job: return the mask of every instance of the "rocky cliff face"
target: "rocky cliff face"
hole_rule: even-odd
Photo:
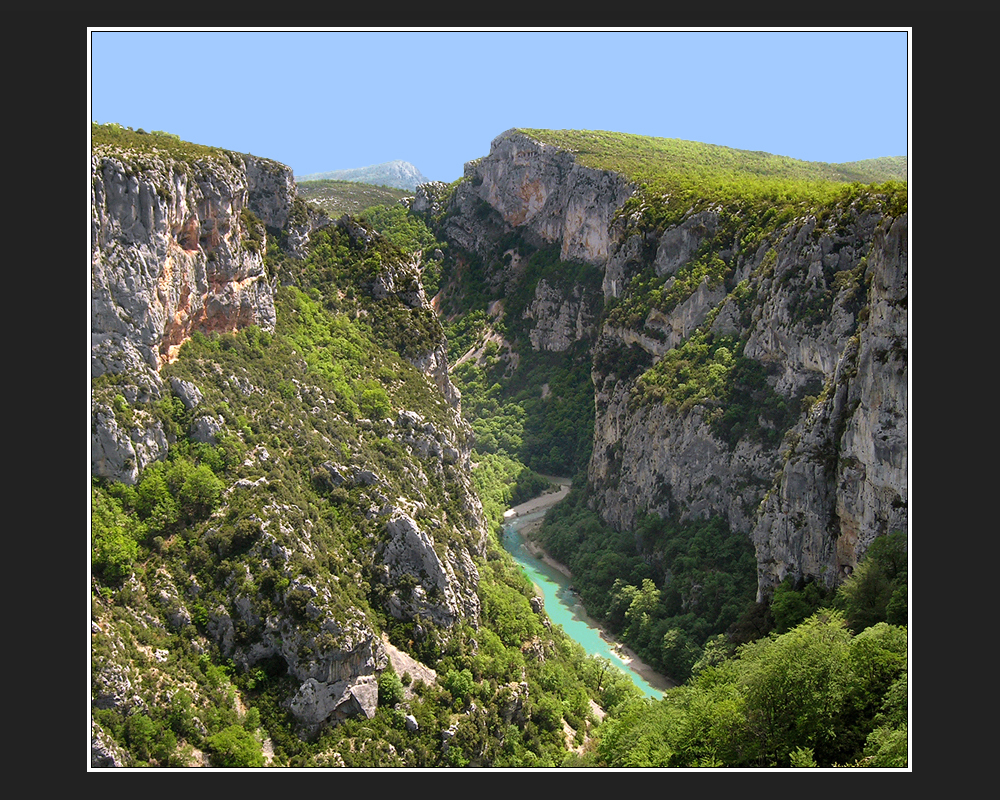
[[[92,475],[134,485],[144,469],[162,459],[177,437],[196,443],[239,442],[249,431],[247,420],[273,433],[229,469],[240,477],[225,487],[222,509],[188,537],[200,555],[178,574],[141,572],[127,580],[126,625],[108,609],[94,615],[93,707],[137,713],[178,689],[166,677],[157,689],[142,658],[136,661],[134,631],[183,633],[202,654],[212,649],[242,671],[269,668],[295,686],[282,703],[306,734],[354,715],[373,716],[377,701],[377,675],[388,665],[385,649],[359,587],[376,582],[388,615],[407,624],[419,619],[415,636],[444,642],[457,622],[479,626],[478,573],[472,559],[485,555],[487,525],[471,482],[470,432],[458,413],[459,394],[448,378],[443,336],[410,360],[427,378],[407,395],[433,411],[433,419],[406,408],[387,418],[346,423],[342,399],[310,380],[303,362],[275,395],[274,378],[239,368],[227,372],[209,359],[193,364],[184,379],[161,377],[192,334],[275,328],[277,280],[268,276],[264,261],[269,231],[285,231],[293,254],[302,252],[312,223],[297,213],[291,171],[273,161],[231,153],[188,160],[98,144],[92,156]],[[307,503],[289,501],[283,464],[307,446],[315,466],[287,468],[304,491],[331,494],[367,533],[361,553],[328,552],[331,524],[317,513],[315,498]],[[378,258],[381,268],[358,293],[386,308],[431,314],[415,264]],[[347,217],[337,223],[360,253],[374,252],[375,234]],[[179,402],[186,430],[171,429],[157,408],[160,401]],[[105,732],[97,730],[94,753],[100,764],[116,761]],[[225,558],[225,566],[209,580],[197,574],[208,556]],[[252,410],[261,397],[272,398],[263,409]],[[285,417],[269,416],[276,401]],[[449,514],[436,507],[446,496]]]
[[[712,422],[722,410],[714,402],[682,410],[665,404],[636,404],[634,380],[595,370],[598,415],[589,477],[601,515],[621,529],[632,527],[644,512],[690,518],[724,515],[734,531],[752,536],[757,552],[761,595],[787,576],[821,580],[832,587],[847,575],[875,536],[906,526],[906,218],[886,219],[871,215],[848,230],[819,229],[812,217],[789,226],[778,241],[744,256],[733,254],[734,281],[754,298],[741,309],[738,299],[704,283],[669,314],[650,313],[642,332],[605,327],[600,346],[612,352],[636,344],[655,362],[702,324],[715,334],[744,341],[743,355],[762,365],[768,374],[766,390],[791,409],[817,394],[821,396],[781,439],[747,435],[725,442]],[[815,313],[805,310],[811,300],[825,305]],[[761,429],[775,426],[760,418]],[[861,340],[869,343],[861,357]]]
[[[476,230],[475,221],[484,208],[495,210],[509,229],[519,229],[532,239],[534,244],[559,243],[561,260],[603,264],[607,259],[611,245],[610,224],[613,216],[634,190],[618,173],[591,169],[577,165],[572,154],[540,143],[515,131],[508,131],[492,140],[490,156],[465,165],[465,182],[456,188],[450,227],[446,229],[450,238],[467,244],[471,251],[484,239]]]
[[[532,300],[521,316],[530,323],[529,338],[534,349],[556,352],[566,351],[576,341],[585,340],[591,336],[597,321],[595,298],[588,296],[587,288],[575,285],[566,293],[543,278],[537,283]]]
[[[273,292],[267,281],[263,263],[265,233],[260,224],[242,212],[249,211],[267,224],[285,227],[294,194],[290,171],[280,165],[249,156],[182,162],[152,155],[143,158],[97,146],[92,157],[92,323],[93,371],[100,376],[109,367],[100,356],[107,342],[130,342],[153,371],[174,357],[177,349],[193,330],[235,330],[252,323],[269,330],[274,324]]]
[[[787,438],[788,445],[778,478],[761,504],[751,533],[758,555],[759,585],[762,591],[779,583],[786,575],[819,577],[832,586],[847,576],[875,537],[908,527],[907,441],[908,378],[907,357],[907,296],[908,274],[907,217],[895,219],[883,219],[875,231],[864,274],[868,297],[863,320],[837,354],[836,361],[825,374],[825,396],[799,421]]]
[[[264,270],[265,224],[286,224],[294,193],[290,170],[275,162],[238,154],[190,161],[97,145],[92,155],[91,276],[91,375],[126,376],[124,395],[128,402],[158,400],[162,392],[158,373],[193,331],[233,331],[252,324],[269,331],[275,324],[273,289]],[[134,483],[141,469],[164,455],[167,443],[161,426],[141,415],[128,426],[119,425],[105,398],[95,397],[91,468],[95,474]]]
[[[734,532],[751,537],[757,550],[761,596],[787,575],[835,585],[853,568],[875,536],[906,526],[907,267],[905,215],[893,219],[882,208],[856,201],[814,211],[776,226],[762,239],[721,206],[708,206],[663,229],[650,229],[617,213],[634,190],[620,175],[577,166],[573,155],[512,131],[495,138],[489,156],[466,165],[465,180],[455,191],[443,228],[455,243],[492,264],[486,279],[503,288],[518,262],[497,252],[513,232],[536,247],[558,243],[562,260],[587,262],[601,268],[606,306],[619,312],[586,315],[580,288],[539,281],[524,313],[534,348],[560,350],[577,340],[593,342],[597,417],[588,480],[592,506],[618,529],[629,529],[647,512],[683,519],[723,515]],[[743,360],[743,378],[730,371],[728,393],[748,393],[773,411],[723,431],[719,423],[728,410],[717,401],[681,404],[643,401],[641,375],[699,332],[726,339]],[[697,258],[716,265],[719,274],[694,282],[670,304],[648,302],[639,317],[619,310],[636,297],[636,278],[658,281],[662,296],[679,289]]]

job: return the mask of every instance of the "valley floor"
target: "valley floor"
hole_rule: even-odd
[[[625,663],[653,687],[664,691],[679,684],[654,670],[640,659],[630,648],[618,642],[592,618],[589,623],[600,632],[601,637],[611,644]],[[505,513],[505,519],[545,510],[555,505],[569,493],[571,482],[568,478],[552,478],[560,487],[558,491],[543,494],[510,509]],[[531,534],[542,524],[540,519],[519,529],[525,541],[525,546],[532,555],[571,579],[573,574],[567,567],[554,559],[535,541],[531,539]]]

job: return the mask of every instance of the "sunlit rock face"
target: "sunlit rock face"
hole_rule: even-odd
[[[266,245],[265,225],[286,223],[294,194],[290,171],[278,163],[252,157],[207,158],[186,162],[102,146],[92,154],[92,341],[95,348],[105,341],[129,341],[154,370],[173,357],[192,331],[233,331],[250,324],[273,330],[275,319],[273,289],[266,277],[263,258]],[[99,375],[105,364],[95,359],[94,369]],[[243,214],[244,209],[255,214],[257,221]]]
[[[161,154],[98,145],[92,155],[91,282],[91,376],[123,375],[129,402],[155,400],[161,396],[160,367],[173,359],[192,332],[235,331],[252,324],[271,331],[275,324],[274,289],[265,272],[266,227],[287,224],[294,193],[290,170],[274,161],[231,153],[184,162]],[[92,474],[133,484],[142,468],[166,454],[167,440],[159,423],[140,414],[125,424],[113,418],[106,399],[95,396],[92,418]]]
[[[521,266],[516,250],[497,253],[498,244],[514,233],[533,246],[559,245],[561,260],[586,262],[601,270],[604,300],[610,306],[622,299],[636,275],[654,274],[665,290],[707,246],[732,269],[725,283],[702,282],[668,311],[653,309],[639,321],[617,319],[589,306],[582,287],[539,280],[524,312],[532,347],[561,352],[582,339],[594,351],[595,432],[587,483],[591,506],[616,528],[629,529],[647,512],[687,520],[722,514],[733,531],[750,537],[756,547],[761,597],[786,576],[820,580],[832,587],[850,572],[875,537],[907,525],[907,220],[859,208],[833,223],[807,213],[781,226],[773,237],[744,248],[738,239],[721,246],[714,243],[723,223],[721,206],[698,210],[662,230],[649,231],[618,213],[636,189],[616,173],[580,167],[572,153],[510,130],[494,139],[489,155],[466,165],[465,180],[456,187],[444,228],[453,242],[487,262],[485,278],[493,290],[515,285]],[[723,441],[712,422],[725,410],[699,405],[683,408],[635,402],[636,378],[707,324],[714,334],[743,342],[742,355],[762,366],[767,392],[798,414],[773,436],[742,435],[735,441]],[[638,352],[643,367],[627,370],[621,355]],[[764,429],[773,424],[762,418],[748,423]]]
[[[613,216],[635,189],[618,173],[579,166],[571,153],[538,142],[520,133],[509,131],[493,139],[489,156],[467,164],[465,170],[466,181],[457,187],[454,203],[461,219],[456,225],[465,225],[475,219],[478,204],[484,203],[497,212],[508,226],[522,230],[538,243],[559,243],[560,258],[565,261],[577,260],[602,265],[607,259],[612,242],[610,229]],[[466,229],[460,237],[468,240],[470,232]]]

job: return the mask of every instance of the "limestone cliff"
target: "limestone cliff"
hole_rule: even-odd
[[[847,576],[875,537],[907,528],[908,484],[907,298],[908,272],[907,217],[883,220],[875,233],[863,279],[869,287],[865,318],[838,354],[837,361],[827,373],[825,396],[800,420],[790,434],[779,477],[762,502],[751,534],[758,553],[759,585],[762,591],[787,577],[821,576],[830,586]]]
[[[669,314],[650,313],[641,333],[606,326],[599,347],[615,353],[633,345],[644,349],[654,363],[703,324],[714,334],[743,342],[743,356],[763,366],[768,378],[753,391],[762,396],[769,393],[790,412],[819,398],[782,437],[747,434],[726,442],[715,424],[723,410],[715,401],[680,409],[667,404],[635,403],[635,379],[595,369],[598,415],[590,473],[595,505],[606,519],[622,529],[632,527],[643,512],[673,515],[681,519],[723,515],[733,530],[752,536],[758,556],[759,591],[762,595],[788,575],[821,580],[832,586],[848,574],[875,536],[906,526],[906,216],[893,220],[869,216],[847,231],[820,230],[812,217],[791,225],[774,244],[733,259],[734,282],[753,300],[742,300],[704,283]],[[774,421],[760,418],[749,426],[779,434]],[[859,361],[859,340],[882,342]],[[825,305],[819,313],[806,314],[806,303],[821,300]],[[860,408],[860,419],[848,429],[846,424]]]
[[[95,144],[91,160],[92,188],[91,229],[91,375],[127,376],[123,397],[129,402],[157,400],[161,394],[159,368],[174,358],[180,345],[195,331],[233,331],[252,324],[269,331],[275,324],[273,288],[265,272],[266,224],[287,224],[294,191],[290,170],[275,162],[227,152],[186,161],[156,149],[143,153],[106,144]],[[92,469],[95,474],[134,483],[142,468],[165,455],[167,443],[161,426],[146,416],[133,416],[129,426],[117,424],[109,403],[95,395],[92,435]]]
[[[609,228],[613,217],[634,189],[620,174],[579,166],[571,153],[538,142],[512,129],[493,139],[489,156],[466,165],[464,181],[457,187],[452,203],[452,214],[447,232],[449,237],[474,249],[484,239],[476,232],[475,221],[484,207],[497,212],[507,229],[520,229],[536,243],[559,243],[561,260],[602,264],[607,260],[612,241]]]
[[[375,714],[378,676],[389,662],[367,592],[387,618],[415,627],[412,638],[444,645],[457,623],[479,626],[478,573],[472,558],[485,557],[487,526],[471,480],[469,429],[459,416],[459,394],[449,379],[440,325],[415,333],[405,326],[433,317],[415,264],[382,246],[375,232],[347,217],[327,227],[350,244],[351,257],[379,265],[348,291],[357,301],[354,319],[382,314],[396,325],[395,339],[408,346],[404,355],[376,336],[351,356],[375,378],[348,375],[335,391],[310,374],[302,357],[291,348],[281,378],[248,364],[225,367],[211,357],[177,361],[178,349],[196,333],[227,333],[226,342],[269,342],[277,320],[279,281],[264,263],[270,236],[281,239],[293,263],[323,220],[303,215],[288,168],[273,161],[224,151],[189,153],[95,143],[92,156],[91,263],[92,475],[109,483],[134,484],[181,439],[185,447],[223,443],[241,457],[229,465],[217,513],[180,533],[175,521],[154,546],[181,567],[138,570],[124,581],[121,613],[114,612],[111,592],[95,592],[93,706],[130,715],[168,701],[184,682],[173,675],[152,680],[145,659],[135,657],[136,635],[164,639],[175,634],[197,653],[223,659],[242,674],[254,672],[285,683],[281,702],[304,735],[352,716]],[[401,399],[383,418],[362,419],[354,401],[366,391],[382,399],[397,390]],[[95,761],[118,764],[106,730],[95,731]],[[262,331],[246,339],[230,335],[252,326]],[[171,655],[164,649],[150,654],[152,664]],[[358,540],[343,545],[344,529]]]
[[[835,585],[853,568],[875,536],[906,526],[907,290],[906,215],[895,216],[879,201],[865,195],[807,209],[781,220],[744,219],[720,202],[697,203],[679,220],[657,227],[620,212],[637,188],[617,173],[579,166],[573,154],[510,130],[493,141],[489,155],[466,165],[464,180],[456,187],[441,226],[454,244],[488,263],[484,278],[495,292],[517,286],[520,240],[534,247],[558,245],[562,261],[590,263],[601,270],[605,309],[588,314],[581,286],[539,279],[522,313],[534,349],[562,350],[580,339],[593,345],[596,423],[587,483],[591,506],[618,529],[631,529],[644,513],[669,515],[680,520],[722,515],[733,531],[752,538],[757,552],[761,596],[787,575]],[[667,354],[679,354],[696,333],[710,349],[726,343],[717,395],[685,402],[650,398],[681,395],[687,387],[676,384],[647,392]],[[738,403],[767,410],[736,420]],[[708,274],[694,280],[696,266]]]
[[[99,376],[109,368],[99,355],[106,341],[131,342],[154,371],[171,359],[192,330],[235,330],[251,323],[270,330],[274,324],[273,294],[262,263],[267,236],[262,223],[284,227],[291,207],[294,186],[288,168],[250,156],[207,158],[187,162],[152,153],[143,157],[98,144],[92,156],[92,206],[91,235],[93,371]]]

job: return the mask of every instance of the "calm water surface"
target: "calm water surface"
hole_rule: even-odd
[[[599,630],[586,619],[583,607],[576,595],[570,589],[571,582],[560,572],[530,554],[519,531],[522,526],[542,518],[545,509],[509,519],[504,524],[503,546],[519,564],[532,582],[537,586],[543,596],[546,611],[553,622],[560,625],[568,635],[581,644],[588,653],[603,657],[626,672],[640,690],[648,697],[661,698],[663,693],[651,685],[623,661],[600,635]]]

